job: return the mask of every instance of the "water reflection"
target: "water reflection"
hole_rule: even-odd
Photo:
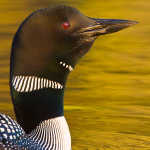
[[[150,60],[149,46],[150,40],[150,20],[148,19],[150,15],[150,2],[145,0],[141,1],[139,0],[131,1],[115,0],[117,1],[109,0],[106,4],[106,0],[80,1],[79,0],[65,1],[61,0],[56,2],[59,3],[66,3],[74,6],[89,16],[107,18],[115,18],[136,20],[140,22],[140,24],[115,34],[102,37],[99,38],[89,53],[81,61],[69,78],[69,79],[65,96],[65,102],[66,116],[68,120],[72,134],[73,149],[82,150],[86,149],[91,150],[103,149],[124,150],[129,150],[133,149],[140,150],[145,150],[150,148],[150,131],[149,127],[150,123],[150,108],[149,110],[150,102],[149,100],[150,96]],[[1,43],[0,48],[0,103],[0,112],[6,113],[13,116],[12,106],[10,100],[8,83],[9,69],[9,55],[13,36],[22,20],[34,10],[48,6],[57,1],[41,0],[35,0],[31,1],[27,0],[23,1],[13,0],[15,1],[1,0],[0,3],[0,39]]]

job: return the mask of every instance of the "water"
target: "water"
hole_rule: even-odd
[[[128,0],[108,0],[110,1],[99,0],[85,1],[73,0],[66,3],[68,3],[77,8],[85,14],[93,17],[127,19],[135,20],[140,22],[139,24],[117,33],[101,37],[97,40],[91,50],[80,62],[70,76],[67,85],[67,89],[65,95],[65,114],[69,124],[72,136],[72,144],[73,150],[150,150],[150,24],[150,10],[150,2],[146,0],[136,0],[132,1]],[[21,0],[23,1],[16,0],[12,1],[6,0],[1,0],[0,3],[0,71],[0,111],[14,117],[12,105],[10,99],[8,82],[9,72],[9,58],[12,39],[14,34],[22,20],[33,11],[39,8],[47,7],[52,2],[47,0]]]

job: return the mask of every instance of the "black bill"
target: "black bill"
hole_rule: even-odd
[[[138,23],[139,22],[127,20],[111,19],[102,19],[88,18],[91,19],[92,23],[92,24],[87,27],[82,28],[80,31],[80,33],[84,35],[84,34],[90,36],[98,36],[100,35],[113,33],[121,30],[125,28],[129,27]]]

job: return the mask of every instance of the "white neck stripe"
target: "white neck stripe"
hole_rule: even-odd
[[[58,63],[64,68],[68,69],[70,72],[73,71],[73,67],[72,66],[67,64],[67,63],[61,61],[61,62]]]
[[[39,90],[45,88],[59,89],[63,89],[63,87],[60,83],[46,79],[47,78],[42,78],[34,76],[16,76],[14,77],[13,77],[12,81],[12,85],[17,92],[31,92],[37,90]]]

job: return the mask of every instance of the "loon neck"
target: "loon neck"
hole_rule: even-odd
[[[66,85],[62,85],[58,82],[47,79],[34,76],[16,76],[12,78],[11,88],[13,93],[13,102],[17,120],[26,132],[27,133],[29,133],[39,125],[42,121],[57,117],[65,115],[64,114],[64,108],[63,104],[64,92],[64,86]]]

